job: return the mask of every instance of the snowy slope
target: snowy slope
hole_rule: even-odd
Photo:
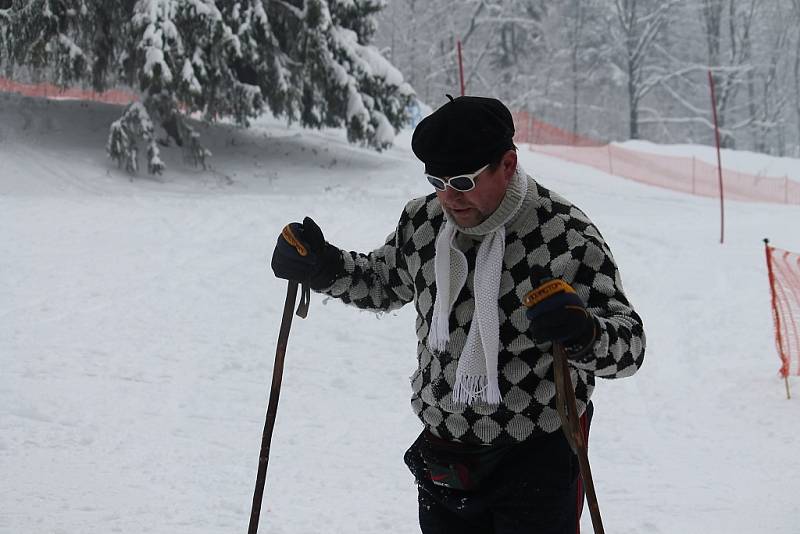
[[[175,150],[166,150],[167,175],[131,179],[108,162],[103,151],[107,125],[119,112],[112,107],[73,102],[45,102],[0,94],[0,455],[0,533],[234,533],[246,530],[285,284],[272,276],[267,261],[281,226],[309,214],[319,222],[329,240],[345,248],[367,251],[383,242],[407,199],[429,192],[405,134],[383,155],[353,147],[336,131],[306,132],[266,118],[247,131],[224,125],[202,131],[214,156],[207,172],[186,167]],[[719,246],[717,202],[651,188],[522,150],[523,167],[580,205],[595,220],[615,253],[629,296],[644,318],[649,342],[644,368],[632,379],[599,382],[595,395],[596,415],[591,438],[591,461],[608,533],[800,533],[800,429],[798,400],[787,401],[778,376],[761,239],[768,235],[777,246],[800,252],[800,212],[793,206],[729,203],[726,245]],[[415,487],[401,456],[421,428],[410,410],[408,378],[416,364],[412,307],[379,317],[313,296],[310,317],[293,323],[260,529],[274,534],[384,532],[395,534],[417,532]]]
[[[739,172],[760,176],[778,178],[787,177],[793,180],[800,181],[800,163],[797,159],[788,157],[779,157],[742,150],[722,149],[720,152],[723,169],[734,169]],[[632,140],[615,144],[624,148],[641,152],[667,156],[694,157],[699,160],[715,166],[717,165],[717,155],[716,148],[711,146],[678,144],[670,145],[660,144],[639,140]]]

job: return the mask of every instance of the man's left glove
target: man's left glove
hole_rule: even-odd
[[[595,320],[587,310],[582,300],[568,283],[560,279],[549,279],[525,295],[523,302],[528,309],[525,316],[531,321],[530,328],[532,336],[537,343],[544,343],[550,341],[561,342],[570,356],[579,357],[586,353],[593,343],[596,336]]]
[[[271,265],[275,275],[279,278],[305,283],[314,289],[323,289],[333,283],[339,255],[338,249],[327,243],[319,226],[309,217],[305,217],[302,223],[293,222],[284,227],[278,239],[272,258]]]

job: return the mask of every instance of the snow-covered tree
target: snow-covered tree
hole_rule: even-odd
[[[47,69],[54,81],[61,84],[66,84],[83,79],[89,61],[83,46],[85,33],[80,30],[90,16],[86,3],[79,1],[38,0],[25,1],[13,0],[0,19],[0,24],[6,25],[5,38],[10,61],[28,66],[34,69]]]
[[[242,0],[227,2],[208,0],[127,0],[119,2],[90,2],[83,0],[12,0],[9,8],[1,13],[0,27],[16,28],[7,40],[13,62],[47,73],[60,85],[83,83],[100,90],[120,84],[137,89],[141,96],[141,105],[130,105],[119,120],[112,124],[108,143],[109,155],[129,170],[136,171],[137,142],[145,140],[149,171],[158,173],[164,168],[158,146],[173,143],[182,147],[193,162],[204,165],[210,153],[200,144],[199,135],[187,116],[195,113],[210,121],[229,116],[242,125],[265,111],[309,127],[344,126],[349,140],[381,150],[391,144],[396,130],[407,120],[406,111],[414,93],[401,75],[369,42],[375,31],[375,15],[384,5],[377,0]],[[158,137],[159,126],[165,135]]]
[[[382,2],[374,0],[303,0],[298,8],[286,2],[277,2],[285,9],[284,22],[288,31],[281,35],[291,58],[303,66],[293,73],[298,100],[294,102],[291,111],[297,110],[301,124],[308,126],[346,126],[349,141],[370,145],[379,149],[388,147],[394,135],[393,128],[402,123],[414,92],[403,81],[402,74],[383,57],[376,48],[367,44],[376,30],[373,15],[384,6]]]
[[[4,67],[7,63],[10,64],[8,57],[8,47],[7,43],[8,37],[10,18],[9,10],[10,6],[10,0],[0,0],[0,68]]]

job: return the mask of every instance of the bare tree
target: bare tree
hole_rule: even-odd
[[[649,2],[645,0],[613,0],[617,24],[612,26],[612,31],[619,49],[617,64],[626,73],[629,114],[629,135],[631,139],[638,139],[640,135],[639,128],[639,106],[643,98],[662,81],[660,74],[654,77],[648,76],[648,62],[654,44],[667,23],[672,10],[679,0],[666,0],[659,2]]]
[[[730,115],[737,111],[731,108],[742,85],[747,72],[753,68],[748,62],[751,54],[751,27],[761,0],[750,0],[743,6],[742,0],[702,0],[702,11],[708,55],[708,62],[717,92],[717,111],[723,146],[731,147],[735,145],[734,137],[729,130],[741,128],[749,125],[751,121],[747,120],[738,124],[729,124]],[[725,17],[727,13],[727,30],[728,44],[727,49],[723,48]]]
[[[785,149],[800,152],[800,0],[569,0],[562,2],[534,0],[399,0],[389,3],[381,18],[384,30],[375,35],[392,49],[392,58],[415,89],[419,98],[434,107],[444,102],[444,94],[458,92],[457,40],[463,41],[467,93],[500,97],[514,110],[525,110],[563,129],[601,139],[646,137],[657,142],[713,142],[713,125],[709,100],[708,71],[712,71],[717,90],[723,144],[779,154]]]
[[[795,34],[794,62],[792,71],[793,73],[793,87],[794,103],[796,118],[797,135],[795,151],[795,155],[800,155],[800,0],[792,0],[792,17]]]

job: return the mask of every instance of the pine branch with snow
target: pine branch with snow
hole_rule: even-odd
[[[148,170],[151,174],[159,174],[164,170],[165,166],[161,158],[154,131],[154,126],[149,114],[143,105],[137,101],[128,106],[122,116],[111,124],[106,149],[112,159],[117,162],[120,167],[124,166],[129,173],[136,174],[139,167],[138,156],[139,150],[138,141],[143,139],[147,146]]]
[[[289,10],[303,31],[304,36],[296,51],[303,59],[301,123],[306,126],[345,126],[349,140],[381,150],[390,145],[398,128],[408,120],[407,111],[414,93],[410,86],[404,82],[401,74],[368,41],[375,29],[371,17],[382,4],[373,1],[331,0],[327,3],[320,0],[307,0],[301,13]]]

